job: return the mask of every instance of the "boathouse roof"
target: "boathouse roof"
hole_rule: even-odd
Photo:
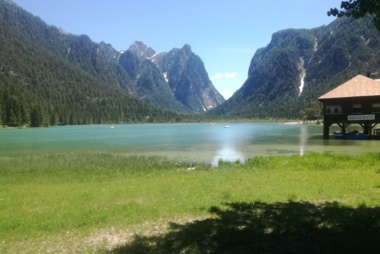
[[[339,98],[365,97],[374,96],[380,96],[380,82],[367,77],[362,75],[357,75],[357,76],[339,86],[318,98],[318,100],[334,99]]]

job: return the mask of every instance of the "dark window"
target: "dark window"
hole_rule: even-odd
[[[355,114],[361,114],[362,112],[362,105],[360,104],[354,104],[352,109],[352,113]]]
[[[380,113],[380,103],[374,103],[372,106],[372,112],[375,113]]]
[[[342,110],[341,105],[327,105],[326,108],[326,114],[341,114],[342,112]]]

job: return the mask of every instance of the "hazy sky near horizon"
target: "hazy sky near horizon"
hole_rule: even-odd
[[[327,16],[327,11],[331,8],[340,6],[341,0],[291,0],[287,1],[273,0],[225,0],[129,0],[13,0],[22,8],[45,21],[49,25],[54,25],[76,35],[87,34],[93,41],[110,43],[116,50],[126,50],[135,40],[140,40],[158,52],[167,52],[174,48],[181,48],[184,44],[188,44],[192,47],[192,51],[202,59],[210,78],[217,89],[225,98],[230,97],[235,91],[241,87],[246,79],[251,59],[258,48],[264,47],[270,42],[272,34],[283,29],[294,28],[313,28],[328,24],[336,18]]]

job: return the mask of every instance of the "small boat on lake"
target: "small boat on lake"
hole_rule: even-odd
[[[108,127],[113,129],[114,127],[114,125],[111,125]]]
[[[367,140],[371,138],[370,135],[366,135],[361,132],[355,131],[350,132],[343,134],[342,132],[338,131],[337,131],[333,133],[335,139],[350,140]]]
[[[225,125],[224,128],[229,128],[229,126],[227,125]]]

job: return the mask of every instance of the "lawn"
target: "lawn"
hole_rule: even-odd
[[[380,251],[380,173],[380,154],[375,153],[356,156],[325,154],[308,154],[304,156],[276,157],[255,157],[245,163],[220,163],[218,167],[202,164],[171,160],[159,157],[126,156],[122,154],[100,153],[20,155],[0,155],[0,253],[66,252],[93,253],[290,253],[298,252],[319,253],[333,252],[342,253],[361,251],[375,253]]]

